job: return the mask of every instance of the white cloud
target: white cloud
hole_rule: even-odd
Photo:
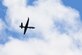
[[[4,23],[0,18],[0,31],[5,27]]]
[[[33,55],[39,55],[37,54],[44,55],[52,55],[50,54],[55,55],[53,54],[59,55],[63,54],[67,55],[68,54],[64,52],[68,52],[69,50],[67,46],[64,46],[58,43],[60,43],[59,41],[60,41],[58,38],[56,42],[59,42],[55,44],[51,44],[51,45],[45,42],[38,40],[34,40],[32,39],[28,41],[27,42],[23,42],[18,40],[13,40],[5,45],[3,49],[2,48],[3,52],[4,53],[10,55],[28,55],[26,54]],[[61,44],[62,43],[63,43],[62,41]],[[63,40],[64,40],[64,39],[63,38]],[[66,42],[64,42],[64,43],[65,43]],[[62,46],[59,46],[60,45]],[[62,47],[62,48],[61,49],[61,47]],[[58,54],[58,52],[59,52],[59,53]]]
[[[1,49],[1,53],[0,54],[4,54],[5,55],[5,54],[10,55],[39,55],[37,54],[42,55],[55,55],[53,54],[60,55],[70,55],[68,54],[72,55],[76,55],[78,54],[81,52],[77,52],[78,53],[76,54],[76,51],[75,53],[71,48],[70,50],[70,46],[69,46],[71,41],[69,37],[61,38],[64,37],[63,35],[62,37],[58,37],[53,40],[50,42],[51,41],[47,42],[42,40],[31,39],[27,41],[22,41],[15,39],[13,39],[9,42],[4,45]]]
[[[76,48],[75,48],[73,49],[73,38],[75,39],[75,35],[80,41],[81,39],[81,37],[78,37],[80,32],[80,36],[81,36],[81,32],[79,30],[81,29],[77,29],[80,27],[79,22],[80,24],[79,19],[79,12],[76,10],[70,7],[68,7],[64,6],[60,0],[40,0],[36,1],[34,6],[29,6],[27,5],[26,7],[26,0],[4,0],[4,5],[8,7],[6,19],[11,21],[9,21],[10,27],[11,29],[16,31],[19,32],[20,32],[21,29],[19,27],[20,23],[23,22],[25,24],[28,17],[30,18],[30,22],[29,25],[35,26],[35,30],[34,30],[37,35],[39,35],[36,33],[40,32],[39,36],[40,35],[42,35],[43,39],[43,40],[38,39],[34,38],[30,38],[29,40],[25,41],[21,41],[16,39],[12,39],[7,43],[4,45],[0,47],[1,51],[0,49],[0,55],[80,55],[82,54],[80,50],[77,50]],[[55,21],[60,22],[64,22],[63,26],[64,24],[66,28],[66,30],[71,34],[69,35],[65,34],[67,33],[62,34],[61,35],[55,26],[54,22],[57,22]],[[78,32],[76,31],[74,30],[78,30]],[[76,49],[76,50],[75,51],[74,49]],[[56,28],[53,28],[54,27]]]

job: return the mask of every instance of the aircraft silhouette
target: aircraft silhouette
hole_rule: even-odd
[[[21,29],[24,28],[24,36],[27,30],[27,28],[31,29],[35,29],[35,27],[30,27],[28,26],[29,22],[29,16],[25,26],[24,27],[22,21],[20,26],[19,26]]]

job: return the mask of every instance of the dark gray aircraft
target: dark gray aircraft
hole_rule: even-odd
[[[29,16],[25,26],[24,27],[22,21],[20,26],[19,26],[21,29],[24,28],[24,35],[26,32],[27,28],[31,29],[35,29],[35,27],[30,27],[28,26],[29,22]]]

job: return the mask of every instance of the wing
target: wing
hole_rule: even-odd
[[[25,34],[28,27],[29,20],[29,16],[26,24],[24,28],[24,34]]]
[[[29,16],[28,19],[26,23],[25,27],[28,27],[29,21]]]
[[[24,30],[24,35],[26,33],[27,27],[25,27]]]

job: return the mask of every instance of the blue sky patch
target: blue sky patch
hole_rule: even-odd
[[[6,7],[1,3],[4,1],[1,0],[0,3],[0,18],[4,21],[5,21],[6,11],[7,11],[7,7]]]
[[[34,1],[37,1],[35,0],[27,0],[27,5],[33,6],[34,5]]]
[[[80,12],[80,16],[82,21],[82,0],[62,0],[64,4],[64,5],[69,6],[73,8],[74,8]]]

